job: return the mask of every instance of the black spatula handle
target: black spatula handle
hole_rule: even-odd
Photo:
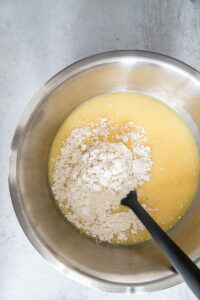
[[[151,217],[139,203],[137,200],[137,195],[135,191],[131,191],[127,197],[121,200],[121,204],[130,207],[137,216],[141,221],[163,251],[178,273],[179,273],[198,299],[200,299],[200,270],[193,262],[176,244],[159,226]]]

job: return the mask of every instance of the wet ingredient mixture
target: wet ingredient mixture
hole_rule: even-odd
[[[120,206],[120,201],[131,190],[137,189],[140,202],[163,228],[167,230],[177,222],[183,215],[192,201],[197,187],[199,172],[199,162],[198,151],[193,137],[189,129],[180,117],[166,105],[147,96],[130,93],[114,93],[97,97],[85,103],[76,109],[64,122],[60,128],[54,140],[50,154],[49,163],[49,175],[50,183],[55,199],[64,215],[67,219],[83,232],[101,241],[124,244],[136,243],[148,239],[149,235],[135,215],[126,207]]]

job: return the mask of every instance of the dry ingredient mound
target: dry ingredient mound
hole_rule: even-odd
[[[150,147],[144,144],[147,140],[146,134],[143,128],[135,125],[131,122],[119,127],[114,121],[106,118],[100,118],[83,127],[74,129],[63,143],[60,153],[57,157],[53,173],[53,182],[52,189],[54,196],[66,218],[78,228],[83,230],[88,234],[102,241],[112,242],[114,238],[120,241],[124,241],[128,239],[127,231],[131,228],[131,233],[135,234],[145,229],[138,218],[129,210],[122,212],[116,210],[120,207],[120,201],[132,190],[136,189],[146,181],[150,180],[152,164]]]

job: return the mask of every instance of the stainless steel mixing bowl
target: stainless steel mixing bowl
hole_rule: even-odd
[[[87,58],[74,64],[60,72],[47,82],[44,86],[33,98],[27,107],[20,121],[13,138],[10,161],[10,169],[9,182],[12,201],[19,221],[24,231],[36,249],[59,269],[81,283],[108,291],[134,293],[151,291],[166,288],[181,282],[181,278],[175,272],[154,241],[149,241],[141,244],[125,247],[99,243],[82,235],[69,224],[56,207],[48,186],[47,171],[48,154],[53,139],[59,126],[67,115],[78,105],[88,99],[104,93],[115,91],[129,90],[147,94],[163,101],[180,113],[190,127],[199,146],[200,114],[200,74],[190,67],[174,59],[154,53],[139,51],[117,51],[115,52],[105,53]],[[198,192],[189,210],[182,220],[169,232],[172,237],[194,261],[200,263],[200,196]]]

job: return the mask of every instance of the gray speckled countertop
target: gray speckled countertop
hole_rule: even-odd
[[[95,53],[117,49],[141,49],[159,52],[179,59],[200,70],[200,0],[171,0],[165,1],[155,0],[36,0],[0,0],[0,168],[1,172],[0,181],[0,300],[46,300],[83,299],[87,300],[114,299],[159,299],[182,300],[195,298],[184,283],[170,289],[146,295],[118,295],[97,291],[74,282],[56,270],[38,254],[26,237],[18,223],[11,204],[7,183],[9,150],[12,136],[19,118],[29,100],[38,89],[52,76],[63,68],[79,59]]]

